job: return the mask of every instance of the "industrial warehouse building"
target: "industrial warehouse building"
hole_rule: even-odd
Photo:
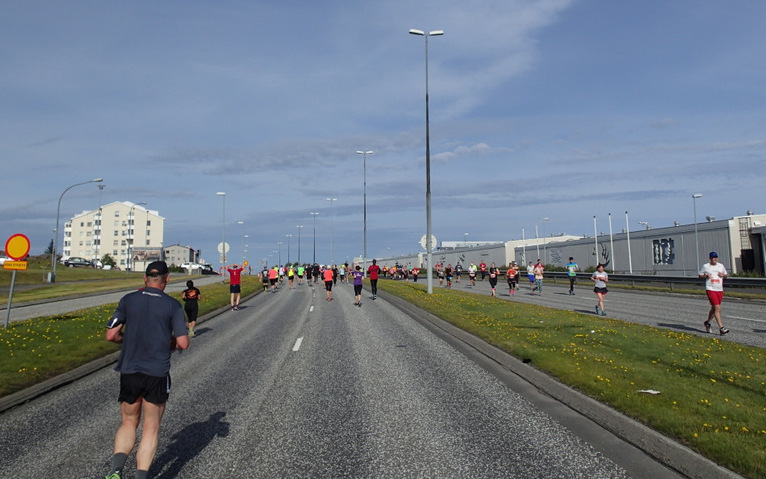
[[[709,251],[716,251],[731,275],[745,272],[766,273],[766,215],[748,213],[744,216],[738,216],[724,220],[709,218],[703,223],[672,226],[588,237],[556,236],[493,243],[469,244],[461,242],[443,243],[432,253],[434,263],[455,265],[459,262],[465,267],[471,263],[494,262],[502,268],[515,260],[522,268],[530,261],[534,262],[540,257],[547,265],[564,267],[572,256],[582,270],[593,268],[599,263],[605,264],[608,270],[620,273],[671,276],[696,276],[700,265],[707,262]],[[380,265],[424,266],[426,262],[425,252],[377,260]]]

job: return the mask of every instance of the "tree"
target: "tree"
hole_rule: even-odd
[[[108,254],[105,254],[101,259],[102,264],[105,266],[107,265],[113,268],[116,264],[115,260]]]
[[[55,240],[51,239],[49,244],[44,253],[45,254],[51,255],[53,253],[54,241]]]

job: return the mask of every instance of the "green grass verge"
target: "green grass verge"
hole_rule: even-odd
[[[719,340],[716,336],[704,337],[573,312],[507,301],[454,290],[436,289],[428,296],[423,285],[381,280],[379,288],[402,298],[519,358],[531,360],[531,364],[563,382],[692,448],[721,465],[748,477],[766,478],[766,397],[766,350]],[[660,391],[659,396],[637,392],[648,389]]]
[[[104,338],[106,323],[118,304],[114,303],[63,314],[10,323],[9,328],[0,328],[0,398],[75,368],[119,349],[119,345],[107,342]],[[228,283],[216,283],[200,287],[202,298],[198,308],[200,316],[229,304],[230,296]],[[242,295],[246,296],[262,288],[260,278],[256,276],[242,276]],[[130,287],[140,287],[144,282],[134,279]],[[180,301],[180,293],[171,293],[171,295]]]

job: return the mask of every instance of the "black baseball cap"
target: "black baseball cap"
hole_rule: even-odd
[[[163,276],[169,274],[169,270],[166,262],[162,261],[154,261],[147,266],[146,273],[147,276]]]

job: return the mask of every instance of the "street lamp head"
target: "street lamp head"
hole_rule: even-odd
[[[426,33],[425,31],[416,29],[410,29],[409,32],[410,34],[422,36],[439,36],[444,34],[444,30],[436,30],[430,31]]]
[[[373,154],[374,152],[370,150],[366,151],[357,150],[356,153],[359,154],[365,155],[369,154]]]
[[[692,198],[697,199],[702,197],[702,194],[694,194],[693,193]]]
[[[95,178],[97,179],[93,179],[92,182],[103,182],[103,178]]]
[[[216,195],[220,196],[224,196],[227,194],[224,192],[217,192]]]

